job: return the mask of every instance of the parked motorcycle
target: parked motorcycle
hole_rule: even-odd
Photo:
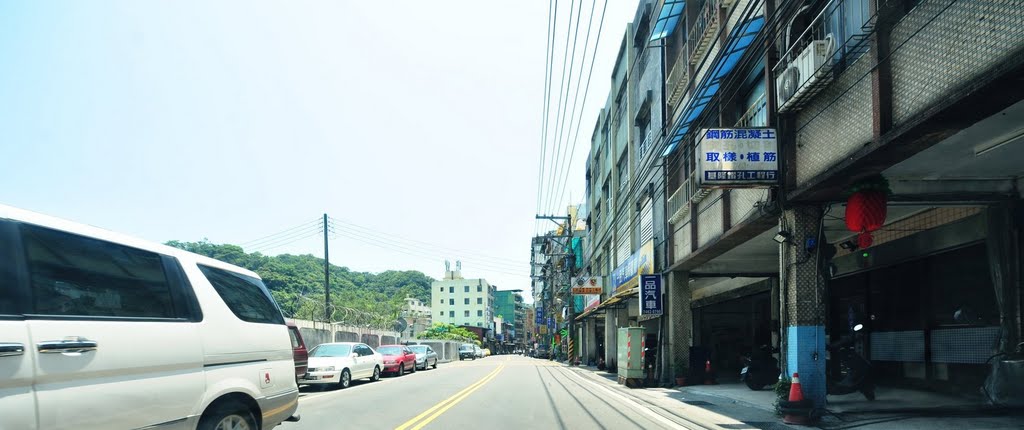
[[[875,400],[875,387],[871,370],[871,362],[855,350],[856,343],[863,330],[863,324],[857,324],[853,327],[854,333],[844,337],[830,345],[829,349],[842,368],[843,378],[837,381],[829,380],[827,386],[827,394],[832,395],[844,395],[856,392],[861,392],[867,400]]]
[[[742,358],[744,366],[741,372],[741,379],[751,390],[758,391],[769,385],[776,383],[779,379],[781,371],[778,365],[778,361],[772,354],[772,350],[768,345],[763,345],[760,349],[750,356]]]

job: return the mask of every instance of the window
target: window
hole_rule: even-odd
[[[465,310],[464,313],[464,317],[468,317],[470,316],[470,312],[469,310]]]
[[[468,292],[467,293],[470,291],[470,287],[467,285],[465,286],[464,287],[464,292]]]
[[[23,226],[22,231],[32,290],[31,312],[38,314],[146,318],[168,318],[187,317],[188,313],[184,306],[175,306],[174,295],[182,293],[172,289],[164,270],[162,259],[158,254],[112,243],[39,227]]]
[[[198,266],[233,313],[241,320],[255,323],[284,324],[283,316],[264,285],[259,279],[221,269],[200,265]]]
[[[468,298],[464,298],[464,303],[465,305],[469,305],[470,303],[470,299]]]
[[[617,177],[619,182],[619,186],[620,190],[624,189],[628,182],[628,173],[627,164],[628,156],[624,153],[622,157],[618,160],[616,170],[617,168]]]
[[[293,349],[298,348],[301,346],[299,342],[297,332],[298,334],[298,328],[293,327],[289,327],[289,330],[288,330],[291,342],[292,347]]]
[[[444,287],[442,287],[444,286],[440,287],[440,292],[443,293],[444,291]]]
[[[477,316],[480,317],[484,316],[483,315],[483,311],[482,310],[478,310],[477,312]]]
[[[449,301],[449,305],[454,305],[454,298],[450,298]]]
[[[483,299],[482,297],[478,297],[477,300],[477,304],[483,304]]]
[[[439,317],[443,317],[444,315],[444,311],[439,311],[438,314]]]
[[[454,316],[455,312],[453,311],[449,311],[449,316],[450,318],[454,318]]]
[[[449,289],[449,293],[454,293],[454,286],[450,286]]]
[[[477,292],[482,292],[482,287],[483,286],[479,285],[477,287]]]
[[[442,297],[440,300],[439,298],[439,303],[443,305],[444,304],[444,300]]]

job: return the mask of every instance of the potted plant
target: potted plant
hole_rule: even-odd
[[[687,363],[683,362],[678,362],[675,367],[675,381],[677,386],[686,386],[686,378],[689,373]]]

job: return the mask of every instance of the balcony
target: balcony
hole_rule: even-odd
[[[655,137],[654,136],[653,129],[649,128],[642,141],[638,146],[636,159],[636,163],[639,165],[642,161],[647,152],[650,150],[654,142]]]
[[[876,17],[871,11],[870,2],[859,0],[832,0],[816,14],[810,24],[788,48],[772,72],[777,90],[777,108],[780,113],[795,111],[801,109],[830,84],[838,73],[868,50],[868,40],[874,28]]]
[[[710,193],[710,189],[700,188],[697,183],[696,174],[694,171],[687,180],[683,182],[667,200],[667,213],[670,214],[669,219],[669,223],[674,224],[678,223],[684,219],[690,210],[690,203],[696,203],[702,200]]]
[[[762,93],[759,97],[746,112],[744,112],[735,125],[734,128],[740,128],[763,127],[767,125],[767,122],[766,113],[767,115],[765,94]]]
[[[720,11],[731,6],[735,0],[705,0],[701,6],[696,19],[694,23],[689,30],[688,34],[687,47],[689,63],[694,66],[698,66],[715,42],[720,24]]]
[[[666,82],[667,105],[673,107],[682,99],[685,94],[689,84],[689,65],[682,57],[686,54],[686,49],[681,49],[679,53],[679,57],[673,66],[667,77]]]

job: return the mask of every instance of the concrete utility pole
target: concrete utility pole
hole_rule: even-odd
[[[549,235],[548,239],[559,245],[563,248],[567,245],[571,248],[569,252],[556,252],[548,251],[548,263],[549,269],[553,269],[552,256],[568,257],[563,263],[561,268],[557,274],[552,270],[548,270],[548,276],[555,281],[548,284],[552,286],[557,285],[559,280],[564,280],[565,291],[555,291],[552,295],[552,303],[557,296],[562,295],[564,302],[568,307],[567,317],[567,334],[566,338],[567,344],[572,345],[574,320],[575,313],[571,290],[571,283],[573,276],[573,267],[575,263],[575,258],[571,250],[572,228],[572,221],[571,216],[536,215],[536,219],[546,219],[557,223],[560,220],[564,220],[566,232],[560,235]],[[575,351],[570,351],[569,357],[570,363],[575,363],[574,359]],[[559,244],[555,239],[558,238],[568,238],[566,242]]]
[[[323,225],[324,251],[325,255],[324,262],[325,290],[325,321],[331,324],[331,318],[332,312],[330,299],[329,280],[329,260],[328,237],[328,217],[326,213],[323,216]]]

